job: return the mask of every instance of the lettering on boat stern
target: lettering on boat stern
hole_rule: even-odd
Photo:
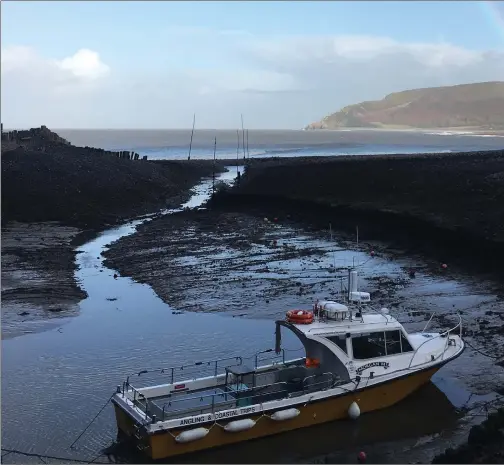
[[[390,365],[388,362],[373,362],[366,364],[356,369],[356,373],[360,375],[365,370],[372,367],[383,367],[386,369],[388,369]]]
[[[257,409],[254,407],[244,407],[244,408],[221,412],[216,412],[214,415],[210,414],[199,415],[199,416],[183,419],[180,422],[180,426],[183,426],[197,424],[214,420],[218,420],[222,419],[231,418],[236,416],[255,413]]]
[[[213,419],[212,415],[200,415],[200,416],[188,418],[184,419],[180,421],[180,426],[190,425],[197,424],[204,422],[210,421]]]

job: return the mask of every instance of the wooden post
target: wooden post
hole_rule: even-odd
[[[237,163],[236,167],[237,171],[237,178],[239,174],[239,169],[238,165],[239,161],[239,150],[240,140],[239,135],[239,131],[237,128],[237,150],[236,155]]]
[[[214,144],[213,163],[212,184],[212,194],[216,193],[215,192],[215,173],[216,155],[216,136],[215,138]]]
[[[249,131],[247,128],[247,138],[246,142],[247,152],[247,158],[250,159],[249,148],[249,140],[248,133],[249,135]]]
[[[243,153],[243,157],[245,161],[245,155],[246,157],[245,150],[245,134],[243,120],[243,114],[241,114],[241,118],[242,132],[242,139]]]
[[[192,147],[193,136],[194,132],[195,124],[195,113],[193,116],[193,122],[191,135],[190,142],[188,158],[189,161],[190,159]]]

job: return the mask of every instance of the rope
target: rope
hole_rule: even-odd
[[[74,441],[69,447],[69,449],[72,449],[73,447],[77,442],[84,434],[92,424],[98,417],[106,407],[110,401],[111,401],[115,394],[115,392],[114,392],[99,411],[91,421],[86,427]]]
[[[106,465],[108,462],[100,462],[92,461],[94,462],[89,462],[89,459],[77,459],[66,457],[57,456],[40,454],[36,453],[29,453],[14,449],[1,448],[2,451],[7,453],[1,455],[2,458],[12,453],[21,455],[29,457],[34,457],[39,458],[42,462],[44,458],[47,459],[60,460],[66,462],[85,463],[94,463]],[[104,454],[102,454],[96,457],[98,458]]]
[[[471,417],[484,416],[488,417],[490,413],[489,409],[493,409],[498,410],[500,406],[504,400],[504,396],[497,396],[495,399],[487,401],[475,403],[472,407],[465,407],[466,416]],[[486,410],[484,414],[481,413],[482,410]],[[477,412],[473,413],[474,410],[477,410]]]
[[[469,342],[466,340],[464,340],[465,344],[466,344],[475,351],[486,357],[490,358],[494,360],[498,360],[502,357],[500,356],[491,355],[487,353],[486,353],[479,349],[475,347]]]

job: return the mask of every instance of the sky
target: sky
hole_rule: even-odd
[[[252,129],[299,129],[349,104],[382,98],[389,93],[406,89],[487,81],[504,80],[504,2],[468,1],[318,2],[314,1],[200,2],[98,1],[6,1],[1,1],[1,117],[5,128],[37,127],[44,124],[50,128],[139,128],[190,128],[196,113],[196,128],[223,129],[240,127],[242,113],[246,127]]]

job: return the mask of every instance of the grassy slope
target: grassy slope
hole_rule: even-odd
[[[384,99],[377,101],[370,101],[348,106],[335,113],[324,118],[321,122],[313,123],[308,127],[332,129],[342,127],[388,127],[397,126],[420,128],[490,127],[498,129],[504,128],[504,82],[487,82],[454,86],[408,90],[387,95]]]

